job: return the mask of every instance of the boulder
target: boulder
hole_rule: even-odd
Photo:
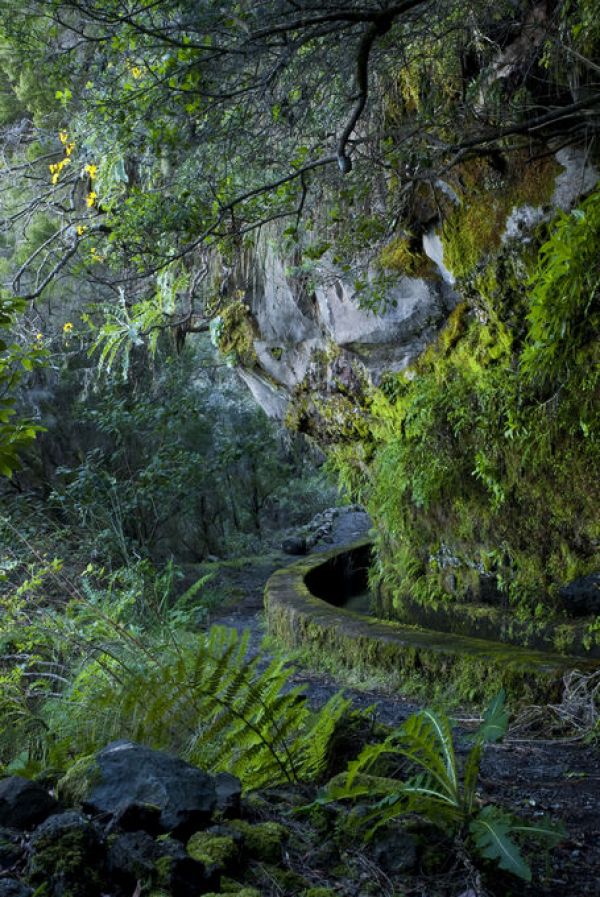
[[[219,887],[219,876],[216,870],[189,856],[181,843],[170,839],[162,840],[154,840],[147,832],[124,832],[114,840],[109,850],[108,864],[110,875],[127,893],[133,893],[138,881],[150,882],[154,887],[165,890],[172,897],[194,897],[214,890]]]
[[[18,776],[13,776],[0,781],[0,825],[22,830],[33,828],[51,815],[58,811],[59,806],[55,799],[48,794],[47,790],[38,784]]]
[[[9,870],[21,860],[23,849],[21,844],[22,836],[20,832],[10,829],[0,828],[0,869],[5,870]]]
[[[144,831],[152,835],[157,835],[161,833],[161,808],[154,805],[131,802],[123,805],[112,818],[107,828],[107,832],[117,829],[130,832]]]
[[[239,815],[240,811],[241,793],[242,789],[240,780],[231,774],[222,772],[215,775],[215,783],[217,802],[217,810],[226,818],[233,818]]]
[[[169,832],[175,837],[184,839],[210,822],[211,816],[217,804],[217,798],[214,778],[205,772],[177,758],[141,745],[126,741],[112,742],[96,755],[97,773],[94,783],[85,796],[83,804],[84,811],[108,817],[127,818],[128,813],[135,817],[134,807],[148,805],[156,807],[160,812],[158,823],[161,832]],[[154,828],[156,816],[151,814],[151,824]]]
[[[600,614],[600,571],[576,579],[559,590],[559,595],[564,607],[571,616],[582,616],[596,614]]]
[[[74,810],[49,817],[32,833],[30,844],[30,856],[27,868],[27,880],[35,889],[45,884],[44,897],[100,897],[106,880],[104,840],[95,825]]]
[[[304,555],[308,552],[308,547],[306,539],[300,536],[295,536],[284,539],[281,546],[283,552],[292,555]]]

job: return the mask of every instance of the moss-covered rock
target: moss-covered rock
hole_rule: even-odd
[[[217,835],[206,832],[196,832],[187,843],[187,851],[192,858],[201,862],[208,866],[214,866],[217,870],[222,871],[232,867],[238,856],[239,850],[233,838],[222,835]]]
[[[106,877],[105,866],[105,846],[96,827],[77,812],[71,811],[50,817],[35,830],[30,843],[31,853],[27,869],[27,880],[34,888],[46,885],[46,897],[100,897]]]
[[[233,820],[227,825],[242,834],[244,839],[243,846],[244,851],[250,858],[267,863],[276,863],[280,861],[283,845],[288,837],[288,831],[281,825],[273,821],[252,824],[242,820]]]

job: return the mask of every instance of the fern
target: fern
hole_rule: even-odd
[[[362,815],[359,821],[367,839],[391,819],[410,813],[417,814],[452,834],[468,833],[477,852],[483,857],[497,862],[500,867],[525,880],[531,880],[531,870],[521,854],[517,840],[534,839],[553,845],[563,836],[562,826],[542,820],[533,825],[523,821],[495,806],[478,807],[476,790],[484,744],[501,740],[507,728],[508,716],[504,706],[505,694],[501,690],[483,714],[483,721],[473,738],[473,743],[465,762],[461,782],[458,773],[453,737],[449,720],[444,713],[426,709],[415,714],[381,743],[366,746],[356,760],[349,764],[347,773],[329,783],[318,801],[374,799],[369,812]],[[384,756],[396,756],[408,761],[415,769],[415,774],[404,782],[370,774]]]
[[[185,611],[176,607],[173,623],[160,587],[146,614],[154,624],[143,630],[134,585],[120,592],[115,577],[108,578],[108,592],[88,584],[81,591],[68,584],[73,597],[60,611],[44,603],[42,573],[1,603],[0,652],[4,646],[4,671],[0,666],[0,759],[6,763],[14,761],[23,768],[64,770],[79,757],[89,756],[114,738],[128,738],[174,752],[205,768],[226,770],[239,776],[247,787],[313,778],[325,768],[330,738],[349,702],[336,695],[319,714],[311,713],[300,688],[288,688],[291,667],[280,657],[248,656],[248,636],[217,626],[202,634],[187,629]],[[51,573],[60,578],[60,566]]]

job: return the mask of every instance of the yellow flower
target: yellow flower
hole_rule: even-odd
[[[134,66],[132,67],[131,68],[131,73],[135,79],[139,79],[142,75],[142,71],[140,67],[138,66]]]
[[[70,334],[73,330],[73,324],[70,322],[66,322],[63,326],[63,332],[66,334]]]
[[[93,164],[86,164],[84,168],[84,172],[89,175],[90,179],[93,180],[96,176],[98,169],[97,165]]]
[[[76,145],[73,142],[66,145],[65,146],[65,152],[67,156],[67,157],[71,156],[74,150]]]
[[[38,342],[42,340],[43,338],[43,334],[40,332],[39,331],[36,335],[36,339]]]
[[[76,229],[77,235],[81,237],[85,234],[87,230],[87,226],[83,225],[78,225]]]
[[[87,194],[86,201],[86,203],[89,208],[91,208],[95,205],[97,198],[97,193],[94,191],[92,191]]]
[[[57,163],[48,165],[49,169],[52,175],[51,182],[53,185],[57,184],[61,174],[62,170],[66,165],[70,164],[70,158],[64,158]]]
[[[60,131],[59,134],[59,138],[62,144],[66,145],[69,139],[68,132],[64,131]]]

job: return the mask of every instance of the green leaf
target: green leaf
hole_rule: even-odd
[[[499,867],[526,881],[531,881],[531,869],[521,854],[518,846],[510,837],[513,831],[513,821],[510,815],[494,806],[485,806],[470,824],[469,830],[478,851],[482,857],[496,861]]]
[[[476,734],[476,739],[481,742],[488,743],[494,743],[498,741],[505,735],[508,724],[508,713],[505,707],[505,690],[501,689],[491,702],[483,714],[483,722]]]

